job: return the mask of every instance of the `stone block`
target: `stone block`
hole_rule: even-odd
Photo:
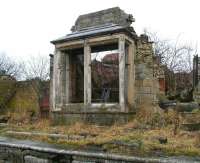
[[[139,90],[138,93],[143,94],[152,94],[152,87],[142,87],[137,90]]]
[[[145,79],[147,80],[143,80],[143,86],[146,87],[152,87],[153,85],[153,80],[151,79]]]
[[[61,114],[54,112],[56,113],[52,113],[53,121],[53,122],[56,126],[57,124],[68,125],[76,123],[76,122],[93,124],[102,125],[112,125],[117,123],[118,124],[124,124],[128,122],[132,119],[134,118],[135,113],[133,112],[126,113],[116,112],[107,112],[103,113],[99,112],[94,113],[90,112],[78,113],[74,114],[69,112],[70,113],[65,113]]]
[[[132,16],[133,15],[127,14],[122,10],[118,7],[113,7],[115,8],[110,8],[108,9],[95,12],[87,14],[81,15],[79,16],[71,30],[74,32],[74,31],[78,31],[89,28],[94,27],[110,24],[117,24],[123,26],[127,26],[131,25],[131,24],[134,20]]]
[[[25,156],[24,159],[25,163],[52,163],[52,161],[47,159],[40,158],[32,156]]]

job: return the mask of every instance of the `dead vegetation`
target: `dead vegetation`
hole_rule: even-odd
[[[66,135],[70,136],[70,139],[59,138],[53,138],[46,136],[40,136],[6,135],[9,136],[24,139],[30,139],[48,142],[49,143],[54,143],[73,148],[77,149],[94,148],[99,150],[100,149],[107,152],[124,154],[135,155],[181,155],[200,156],[200,132],[193,132],[185,131],[180,128],[180,125],[182,121],[181,116],[171,109],[164,113],[157,108],[144,109],[147,107],[143,107],[138,112],[135,119],[127,124],[123,125],[118,125],[116,124],[110,127],[106,126],[102,126],[92,125],[80,123],[76,123],[70,126],[53,126],[50,120],[41,120],[33,121],[29,121],[20,113],[21,119],[17,124],[16,120],[14,121],[10,121],[10,123],[6,130],[18,131],[25,132],[36,132],[54,134],[59,134]],[[2,134],[6,133],[4,128],[4,132]]]

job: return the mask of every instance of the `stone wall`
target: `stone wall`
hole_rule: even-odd
[[[119,125],[125,124],[134,119],[135,113],[133,112],[126,113],[114,112],[103,112],[100,111],[96,112],[88,112],[80,113],[82,112],[73,113],[67,112],[52,112],[51,115],[52,116],[54,125],[64,125],[62,124],[68,125],[73,124],[77,122],[80,123],[84,123],[100,125],[108,125],[121,124]]]
[[[11,113],[11,119],[16,120],[24,119],[24,117],[28,118],[30,114],[36,116],[34,117],[38,117],[40,116],[45,118],[48,117],[49,109],[49,81],[43,82],[42,88],[43,87],[40,96],[41,94],[41,98],[40,103],[38,99],[38,90],[37,92],[38,85],[36,85],[36,81],[32,80],[28,80],[30,81],[14,81],[11,88],[9,92],[11,96],[7,96],[10,98],[6,101],[6,112],[4,113]],[[5,90],[5,85],[1,84],[0,84]]]
[[[135,58],[135,83],[136,99],[136,104],[139,105],[143,103],[145,101],[149,103],[155,103],[157,100],[156,96],[156,92],[158,92],[159,86],[159,84],[157,78],[154,77],[154,70],[153,55],[154,55],[153,51],[152,42],[149,42],[148,38],[149,37],[145,35],[141,35],[139,38],[139,40],[137,42],[137,52]]]
[[[10,99],[14,96],[16,91],[15,89],[16,81],[14,80],[2,80],[2,77],[0,80],[0,110],[2,111],[6,111],[7,107],[7,104]]]
[[[160,157],[152,158],[146,157],[128,156],[124,155],[110,154],[105,152],[99,151],[82,151],[66,149],[65,148],[53,145],[40,143],[41,142],[19,141],[11,139],[3,139],[3,141],[1,137],[0,146],[0,163],[56,163],[131,163],[135,162],[140,163],[161,163],[172,162],[176,163],[181,162],[197,162],[200,160],[197,158],[193,159],[191,158],[188,160],[181,159],[176,159],[172,157]]]
[[[21,82],[17,82],[16,85],[15,89],[16,91],[14,95],[7,104],[8,108],[8,111],[13,112],[30,112],[39,112],[39,106],[37,102],[37,95],[34,90],[31,83],[27,81],[23,81]]]
[[[193,97],[194,101],[200,104],[200,83],[198,83],[195,87],[193,93]]]
[[[60,124],[58,125],[68,124],[66,125],[77,123],[75,122],[92,124],[103,125],[123,124],[124,124],[134,119],[135,113],[134,111],[126,113],[124,112],[120,112],[120,108],[119,104],[109,105],[99,104],[101,105],[95,104],[93,106],[93,104],[86,106],[82,103],[78,104],[68,104],[68,106],[62,108],[62,111],[55,111],[51,112],[51,116],[52,120],[55,125]]]

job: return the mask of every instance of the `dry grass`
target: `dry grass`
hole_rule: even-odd
[[[140,107],[140,108],[137,113],[136,118],[137,121],[140,122],[141,125],[143,125],[151,127],[162,127],[164,125],[164,121],[163,112],[158,106],[154,106],[151,104],[147,103],[143,103]]]
[[[188,132],[180,130],[177,135],[174,135],[173,130],[173,126],[169,126],[160,128],[146,130],[138,128],[138,122],[135,120],[125,125],[119,126],[115,125],[109,128],[107,127],[102,127],[94,125],[89,125],[77,123],[71,126],[59,126],[55,127],[51,126],[49,120],[43,120],[35,123],[31,125],[22,124],[17,126],[18,125],[12,125],[13,129],[15,128],[15,130],[20,127],[20,130],[27,131],[36,131],[54,133],[73,135],[81,135],[85,134],[90,136],[84,139],[78,140],[69,140],[61,139],[53,140],[45,136],[39,136],[31,138],[31,139],[49,142],[56,143],[64,145],[71,145],[76,146],[76,148],[85,146],[89,144],[105,146],[108,151],[120,153],[124,153],[128,154],[127,152],[128,148],[126,147],[122,148],[111,145],[108,143],[115,141],[120,141],[128,143],[137,142],[141,142],[142,146],[137,153],[140,152],[143,154],[147,153],[150,154],[154,153],[156,151],[160,151],[172,155],[184,154],[187,155],[200,155],[200,145],[199,147],[200,139],[200,133]],[[161,137],[167,138],[168,142],[165,144],[161,144],[157,139]]]
[[[176,121],[177,115],[181,122],[181,118],[177,113],[172,110],[166,113],[162,113],[158,108],[150,108],[148,111],[145,107],[137,113],[136,118],[132,121],[125,125],[114,125],[109,127],[103,126],[91,125],[80,123],[76,123],[70,126],[52,126],[50,120],[39,120],[32,123],[10,123],[12,130],[23,131],[35,131],[61,134],[70,135],[87,135],[84,139],[79,140],[51,139],[49,137],[43,136],[32,137],[31,139],[43,141],[65,145],[69,146],[71,145],[77,148],[81,148],[88,145],[96,145],[100,146],[110,152],[111,152],[140,155],[151,155],[158,151],[164,153],[168,155],[185,155],[200,156],[200,132],[192,132],[184,131],[177,127],[177,134],[174,134],[174,128]],[[110,143],[114,141],[118,141],[126,143],[139,143],[139,147],[135,150],[130,148],[126,146],[117,146]],[[159,141],[159,137],[167,138],[167,143],[162,145]],[[23,114],[21,114],[21,118],[23,118]]]

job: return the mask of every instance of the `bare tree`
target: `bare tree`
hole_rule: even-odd
[[[41,81],[45,81],[49,79],[49,58],[46,56],[36,55],[38,56],[30,56],[26,61],[25,60],[23,64],[24,66],[24,78],[27,80],[36,79],[40,79]]]
[[[177,76],[178,74],[179,78],[182,76],[186,76],[192,80],[191,75],[193,62],[193,55],[197,54],[197,46],[195,49],[191,43],[182,43],[180,40],[180,36],[178,36],[175,40],[171,40],[161,39],[160,38],[157,33],[154,33],[145,31],[146,33],[150,38],[150,39],[154,44],[154,52],[157,57],[159,57],[161,65],[165,65],[165,79],[169,90],[167,91],[176,91],[177,85],[181,86],[179,85],[179,81],[181,80],[177,80]],[[186,85],[189,83],[185,83]]]
[[[192,44],[185,43],[181,43],[180,40],[180,36],[178,36],[175,40],[171,40],[161,39],[160,38],[157,33],[147,32],[145,31],[150,38],[150,39],[154,44],[154,49],[155,55],[159,57],[162,65],[166,65],[170,71],[177,72],[188,72],[192,71],[192,59],[193,55],[197,53],[196,47],[195,49],[192,45]]]
[[[46,93],[49,89],[49,60],[48,56],[44,56],[38,55],[36,56],[31,56],[25,61],[24,62],[24,69],[23,73],[24,75],[24,79],[28,80],[31,84],[33,89],[35,92],[37,96],[37,100],[40,107],[41,102],[46,94]]]
[[[21,79],[20,78],[22,74],[22,68],[23,68],[22,64],[15,61],[10,58],[5,54],[4,53],[0,53],[0,74],[3,75],[9,75],[17,79]]]

